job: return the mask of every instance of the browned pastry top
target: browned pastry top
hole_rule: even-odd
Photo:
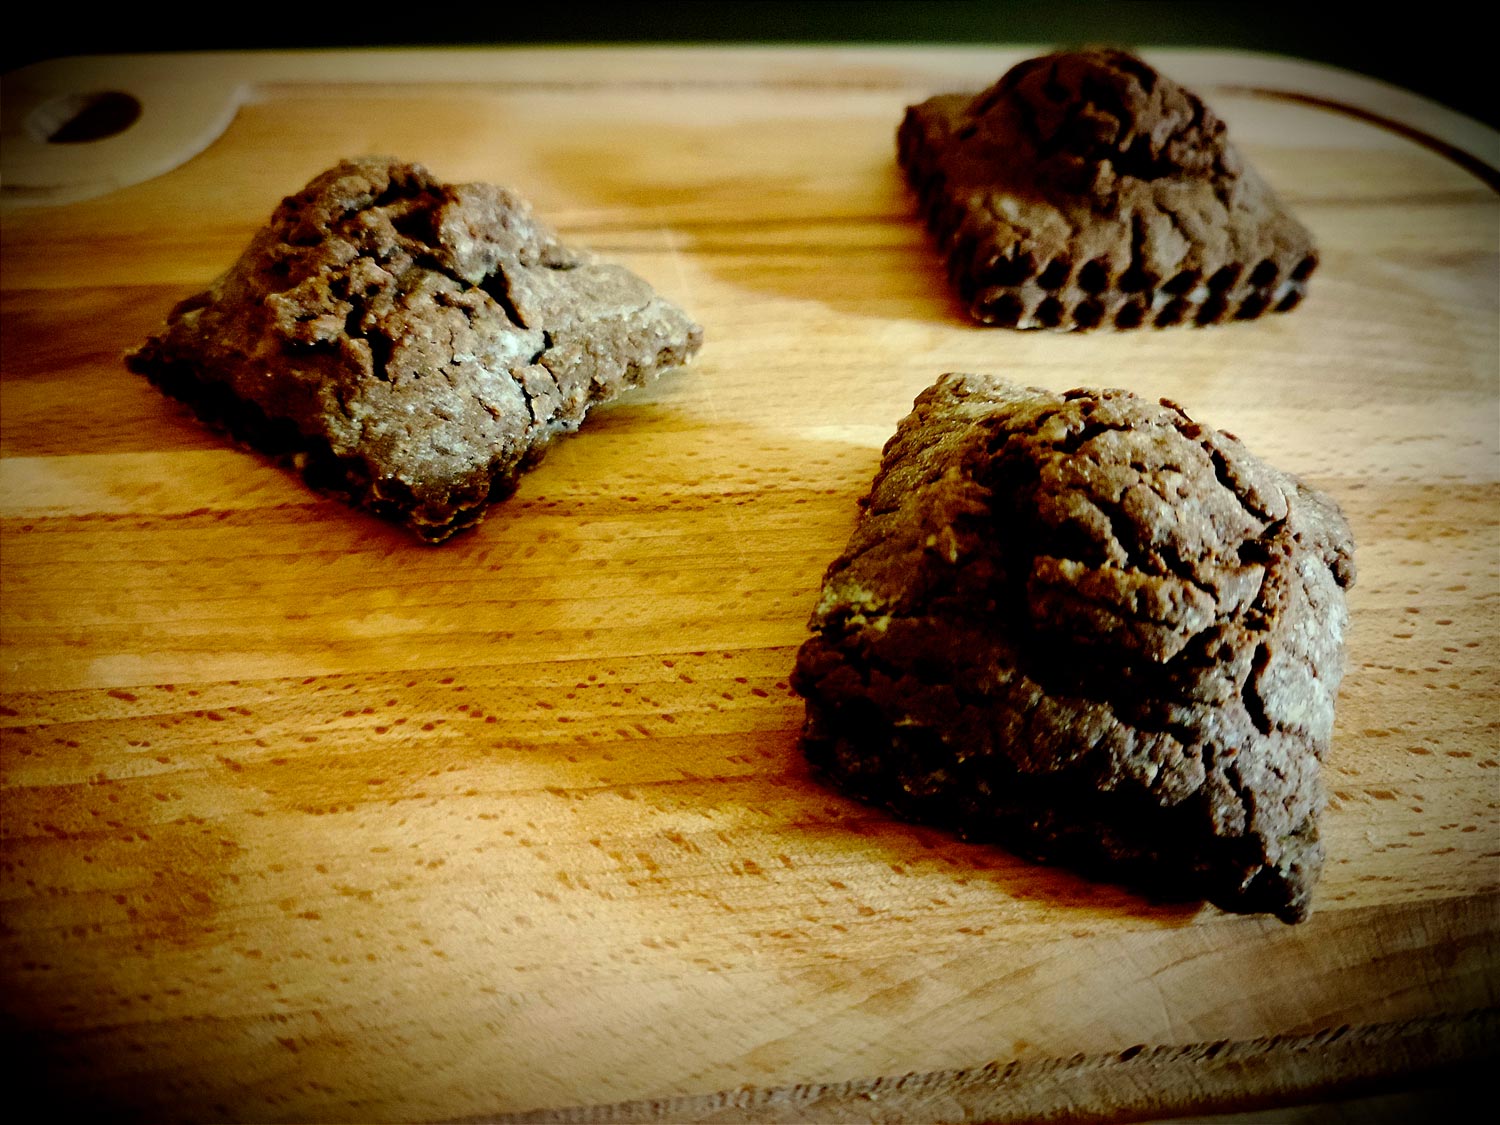
[[[1113,174],[1147,180],[1176,175],[1200,175],[1222,172],[1229,153],[1223,124],[1200,98],[1125,51],[1101,48],[1056,54],[1022,62],[974,99],[968,110],[981,133],[1008,144],[1026,143],[1052,176],[1079,187],[1093,183],[1095,166],[1109,164]]]

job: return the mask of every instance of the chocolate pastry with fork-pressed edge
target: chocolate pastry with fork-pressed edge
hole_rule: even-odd
[[[1312,237],[1229,142],[1224,124],[1201,99],[1134,56],[1118,50],[1094,49],[1056,54],[1021,62],[980,95],[944,94],[909,108],[898,131],[898,158],[947,263],[949,279],[974,318],[985,324],[1019,328],[1078,329],[1206,324],[1290,310],[1302,300],[1318,260]]]

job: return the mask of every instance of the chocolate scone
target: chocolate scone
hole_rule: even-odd
[[[443,185],[421,166],[383,157],[342,162],[284,200],[238,261],[209,288],[174,308],[163,330],[127,359],[128,366],[255,449],[294,461],[310,484],[399,522],[434,543],[481,519],[489,503],[507,497],[553,436],[578,428],[588,409],[688,359],[701,345],[701,328],[635,274],[561,242],[513,191],[487,184]]]
[[[1350,530],[1333,501],[1254,457],[1234,436],[1198,425],[1172,402],[1152,403],[1122,391],[1049,393],[978,375],[949,374],[921,394],[889,443],[849,546],[830,568],[791,682],[806,701],[805,753],[838,787],[896,812],[1171,898],[1205,898],[1228,910],[1302,919],[1321,866],[1319,763],[1329,744],[1343,662],[1347,588],[1355,579]]]
[[[1224,125],[1199,98],[1129,53],[1097,48],[1022,61],[979,95],[943,94],[909,108],[898,131],[898,158],[946,260],[950,279],[972,316],[983,323],[1020,328],[1081,329],[1243,320],[1297,306],[1318,260],[1311,236],[1228,141]]]

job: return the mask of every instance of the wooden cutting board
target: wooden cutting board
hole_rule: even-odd
[[[1320,241],[1323,265],[1296,313],[1210,329],[1057,335],[985,330],[963,319],[893,164],[893,134],[904,106],[938,91],[980,88],[1032,50],[691,50],[231,55],[57,63],[6,77],[0,467],[3,1027],[16,1076],[60,1105],[152,1120],[439,1120],[578,1108],[570,1119],[830,1120],[1160,1116],[1431,1081],[1439,1069],[1494,1056],[1500,988],[1500,643],[1500,395],[1500,136],[1399,90],[1305,63],[1215,52],[1147,52],[1156,65],[1200,91]],[[824,567],[842,548],[884,442],[919,391],[945,370],[989,370],[1053,389],[1106,384],[1173,399],[1339,499],[1359,541],[1350,659],[1326,781],[1328,865],[1304,925],[1166,905],[890,819],[820,787],[797,752],[801,707],[787,680]],[[120,364],[174,303],[227,267],[278,200],[338,158],[373,151],[424,161],[442,178],[512,184],[568,236],[630,265],[707,326],[700,360],[595,416],[474,532],[436,550],[304,488],[296,478],[219,440]],[[118,137],[66,146],[35,139],[64,97],[115,89],[137,97],[141,119]]]

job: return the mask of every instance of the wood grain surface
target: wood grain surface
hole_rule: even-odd
[[[893,164],[893,133],[905,105],[939,91],[981,87],[1030,51],[546,51],[155,60],[153,87],[138,156],[178,153],[132,173],[128,131],[66,189],[5,168],[0,299],[0,940],[4,1038],[14,1077],[69,1109],[151,1120],[411,1120],[534,1114],[721,1120],[775,1118],[778,1090],[821,1090],[811,1120],[1160,1115],[1316,1096],[1355,1079],[1397,1082],[1493,1056],[1500,981],[1500,200],[1479,174],[1500,150],[1494,133],[1375,83],[1283,60],[1197,52],[1147,53],[1221,112],[1238,144],[1317,235],[1324,263],[1295,313],[1216,328],[1061,335],[986,330],[965,322]],[[1304,925],[1160,903],[889,819],[820,787],[796,748],[801,709],[787,679],[824,568],[843,546],[884,442],[919,391],[945,370],[987,370],[1053,389],[1104,384],[1171,399],[1339,499],[1359,542],[1349,664],[1326,781],[1328,865]],[[421,160],[442,178],[514,185],[565,235],[631,266],[706,325],[700,360],[590,418],[475,533],[430,549],[211,434],[120,363],[172,305],[228,266],[280,198],[341,157],[372,151]],[[6,110],[70,72],[7,77]],[[208,74],[227,102],[199,104]],[[172,133],[173,88],[187,123]]]

